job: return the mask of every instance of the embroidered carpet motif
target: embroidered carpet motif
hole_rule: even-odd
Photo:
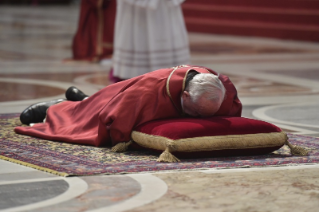
[[[194,159],[183,159],[178,163],[160,163],[156,161],[160,153],[156,153],[148,151],[130,151],[123,153],[114,153],[110,151],[110,148],[106,148],[78,145],[46,140],[36,138],[17,134],[13,130],[15,126],[21,126],[21,122],[19,121],[18,114],[4,114],[0,116],[0,159],[6,160],[62,176],[83,175],[110,174],[136,173],[145,172],[151,172],[169,170],[191,170],[213,168],[257,167],[264,166],[278,166],[319,163],[319,138],[290,134],[288,134],[290,142],[295,145],[299,145],[309,150],[309,156],[291,156],[288,147],[285,146],[269,155],[249,156],[208,158]]]

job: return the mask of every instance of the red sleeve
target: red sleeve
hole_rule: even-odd
[[[118,94],[100,113],[100,119],[101,123],[108,123],[106,127],[112,141],[112,146],[117,144],[117,143],[130,141],[131,137],[131,133],[134,128],[138,125],[156,119],[171,118],[179,116],[179,113],[171,103],[169,97],[163,92],[161,88],[157,89],[149,89],[152,88],[149,84],[144,86],[136,87],[134,88],[136,89],[123,92]],[[153,87],[157,85],[153,85]]]
[[[222,116],[235,116],[240,117],[242,112],[242,106],[241,102],[238,97],[237,92],[237,91],[234,85],[227,76],[221,74],[220,73],[219,78],[223,83],[225,87],[226,91],[226,95],[224,100],[220,108],[215,115]]]

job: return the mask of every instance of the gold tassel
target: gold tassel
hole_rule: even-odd
[[[133,144],[132,143],[131,139],[129,142],[123,142],[119,143],[112,147],[111,151],[114,152],[124,152],[128,149],[129,145]]]
[[[308,155],[308,151],[305,149],[299,146],[294,145],[290,144],[288,140],[287,140],[285,144],[288,145],[288,146],[290,149],[292,155],[300,156],[304,156]]]
[[[169,145],[165,150],[159,157],[157,160],[157,162],[178,162],[181,161],[172,154],[170,149],[171,149]]]

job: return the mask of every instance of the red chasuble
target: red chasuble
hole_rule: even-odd
[[[32,127],[16,127],[14,132],[22,134],[43,138],[45,139],[98,146],[111,145],[129,141],[132,130],[139,125],[152,120],[161,119],[183,117],[181,105],[181,94],[184,89],[186,77],[187,73],[191,70],[195,70],[201,73],[217,73],[204,67],[186,66],[187,65],[170,68],[157,70],[143,75],[108,86],[91,96],[87,99],[79,102],[66,101],[50,107],[47,112],[46,122],[36,124]],[[238,98],[236,89],[227,76],[219,75],[219,77],[224,84],[227,91],[225,99],[216,115],[223,116],[241,116],[242,105]]]
[[[115,20],[116,6],[116,0],[82,0],[78,27],[77,31],[73,39],[72,49],[73,53],[73,60],[79,60],[98,61],[104,58],[110,58],[113,52],[113,41]]]

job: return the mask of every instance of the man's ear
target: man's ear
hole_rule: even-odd
[[[188,91],[183,91],[182,97],[185,98],[190,98],[190,95]]]

